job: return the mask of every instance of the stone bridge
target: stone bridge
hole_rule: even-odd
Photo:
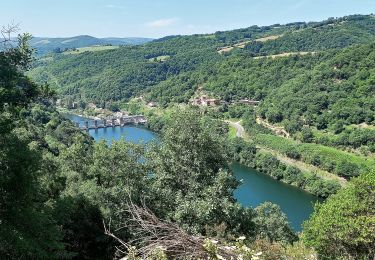
[[[136,115],[132,116],[117,117],[111,117],[98,120],[91,120],[85,121],[83,126],[80,126],[79,123],[76,123],[77,127],[80,127],[80,129],[85,130],[97,129],[104,128],[108,128],[127,125],[131,124],[136,125],[141,124],[145,124],[147,121],[143,115]]]

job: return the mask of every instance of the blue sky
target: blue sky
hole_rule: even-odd
[[[182,34],[209,33],[221,30],[227,30],[248,27],[252,25],[267,25],[299,21],[318,21],[331,17],[337,17],[352,14],[366,14],[375,13],[375,0],[227,0],[2,0],[0,7],[0,26],[13,22],[20,23],[21,30],[29,32],[35,36],[62,37],[86,34],[101,37],[121,37],[130,36],[155,38],[169,35]]]

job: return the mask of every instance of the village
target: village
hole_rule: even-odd
[[[197,106],[203,106],[201,107],[210,106],[227,105],[238,104],[242,104],[252,106],[258,106],[260,103],[260,101],[253,100],[249,99],[244,99],[236,101],[229,102],[218,99],[213,98],[209,98],[208,95],[202,95],[198,97],[193,99],[191,102],[192,105]]]

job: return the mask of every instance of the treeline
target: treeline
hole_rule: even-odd
[[[308,141],[328,146],[339,147],[337,148],[347,149],[349,148],[356,149],[360,148],[360,152],[365,155],[367,155],[371,153],[375,153],[375,129],[367,128],[353,127],[352,128],[348,127],[344,128],[343,124],[338,123],[340,124],[335,126],[333,133],[312,132],[311,139]]]

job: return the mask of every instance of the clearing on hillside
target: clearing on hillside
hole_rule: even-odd
[[[221,48],[218,50],[219,55],[220,54],[221,54],[232,51],[234,48],[235,47],[229,46]]]
[[[218,53],[221,54],[232,51],[235,47],[236,48],[244,49],[246,45],[252,42],[264,42],[272,40],[275,40],[281,37],[283,35],[271,35],[273,36],[269,36],[253,40],[247,40],[240,42],[237,43],[230,46],[223,47],[218,49]]]
[[[262,56],[254,57],[254,59],[268,58],[272,58],[287,57],[295,55],[302,55],[300,56],[311,54],[313,55],[317,53],[318,52],[287,52],[289,53],[284,53],[272,55]]]
[[[159,56],[152,58],[149,59],[150,62],[164,62],[170,59],[172,57],[169,55],[162,55],[160,56]]]
[[[275,40],[283,36],[281,35],[272,35],[270,36],[269,36],[261,38],[254,40],[257,42],[266,42],[271,40]]]
[[[93,52],[109,50],[116,49],[120,47],[118,46],[100,46],[96,45],[98,46],[93,46],[87,47],[77,48],[74,50],[69,50],[63,53],[63,54],[67,55],[74,54],[79,54],[85,52]]]

